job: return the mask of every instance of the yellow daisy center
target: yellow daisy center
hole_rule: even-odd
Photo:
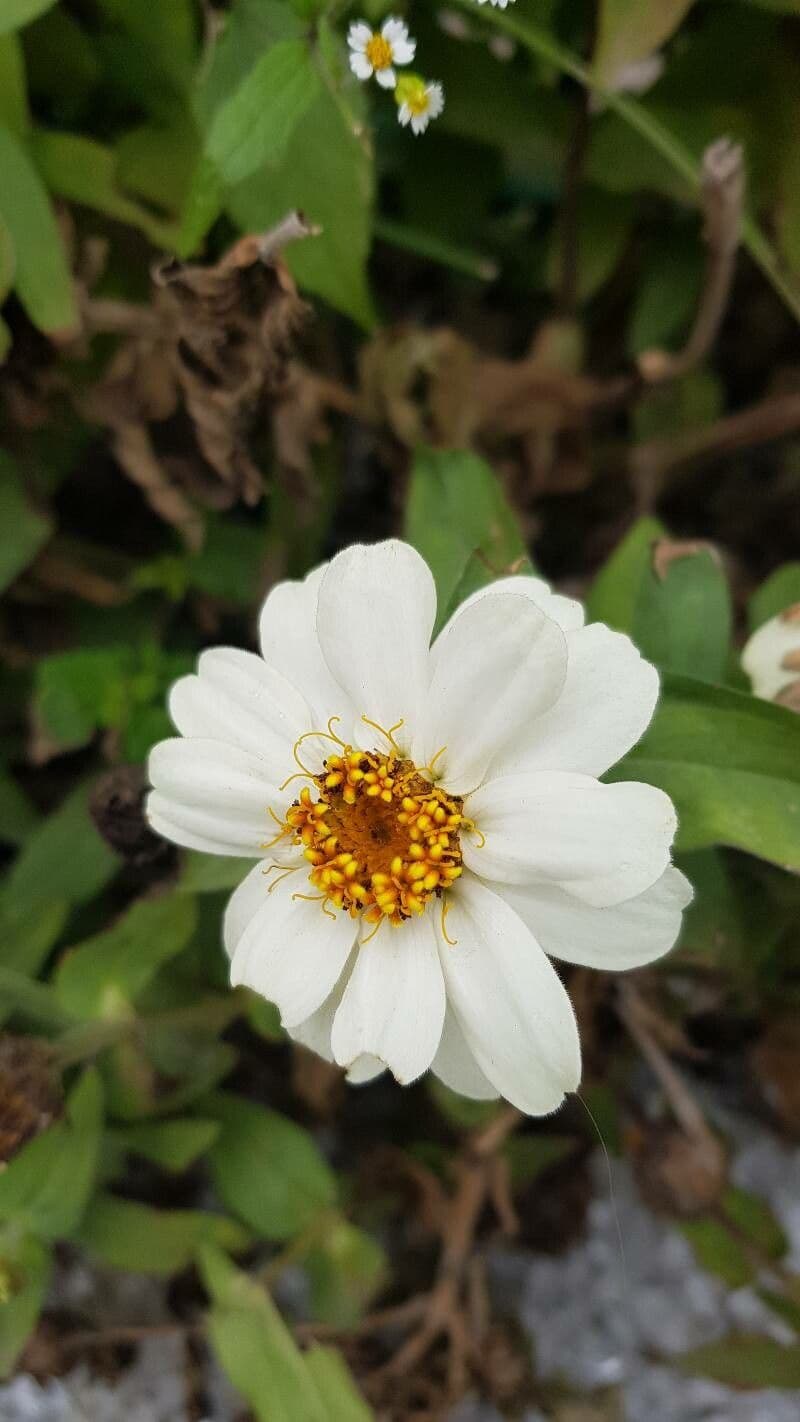
[[[374,33],[366,45],[365,50],[366,57],[372,65],[374,70],[381,71],[390,67],[393,59],[392,48],[389,42],[379,33]]]
[[[310,868],[309,879],[325,911],[342,910],[378,925],[386,920],[395,925],[423,912],[431,899],[440,899],[462,873],[460,830],[473,830],[472,822],[463,815],[463,800],[437,787],[400,751],[364,751],[342,744],[340,753],[329,755],[319,775],[309,775],[314,787],[306,786],[287,811],[278,838],[288,837],[302,849]]]

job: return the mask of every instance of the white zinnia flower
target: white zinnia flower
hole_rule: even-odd
[[[782,700],[794,682],[800,682],[800,602],[787,608],[760,626],[747,642],[742,653],[742,664],[752,682],[754,693],[759,697],[770,700]]]
[[[413,60],[417,43],[410,38],[406,24],[400,19],[389,17],[378,32],[367,23],[363,21],[351,23],[348,33],[348,44],[350,48],[350,66],[353,73],[362,81],[369,80],[373,74],[381,87],[394,88],[398,80],[393,65],[405,65]]]
[[[443,111],[445,103],[443,85],[438,82],[428,82],[417,75],[405,75],[398,82],[395,92],[395,98],[398,105],[398,119],[402,126],[410,125],[413,133],[417,135],[425,132],[430,121],[438,117]]]
[[[669,860],[676,815],[664,792],[643,783],[602,784],[597,778],[638,740],[653,715],[659,679],[627,637],[598,624],[583,626],[583,608],[534,577],[506,577],[466,600],[430,646],[436,611],[435,581],[412,546],[390,542],[349,548],[299,582],[282,582],[268,595],[260,617],[261,656],[224,646],[201,653],[197,674],[180,679],[170,692],[170,714],[181,735],[153,748],[148,816],[155,830],[182,845],[216,854],[251,855],[256,864],[229,900],[223,927],[233,984],[245,984],[277,1005],[287,1032],[363,1082],[387,1068],[404,1084],[430,1069],[455,1091],[474,1098],[504,1097],[532,1115],[551,1112],[580,1081],[579,1035],[569,998],[547,956],[602,969],[629,969],[656,959],[673,945],[691,889]]]

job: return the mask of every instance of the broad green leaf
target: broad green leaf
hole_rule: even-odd
[[[49,518],[34,508],[25,495],[22,481],[9,457],[0,450],[0,591],[4,591],[31,562],[50,536],[52,528]]]
[[[182,871],[176,888],[179,893],[193,894],[214,893],[235,888],[252,869],[255,861],[251,858],[239,858],[232,856],[217,856],[204,854],[198,851],[185,851],[183,855]]]
[[[512,1183],[515,1187],[524,1187],[531,1184],[548,1167],[562,1160],[575,1150],[576,1141],[574,1137],[557,1135],[518,1135],[510,1139],[504,1152],[510,1167]]]
[[[758,1389],[762,1388],[791,1389],[800,1388],[800,1350],[795,1346],[785,1346],[770,1338],[757,1335],[733,1334],[678,1356],[670,1354],[670,1364],[689,1376],[707,1378],[737,1389]]]
[[[289,1238],[310,1225],[321,1213],[333,1205],[337,1196],[336,1179],[308,1132],[289,1119],[230,1094],[218,1093],[203,1103],[202,1109],[221,1121],[222,1129],[208,1156],[216,1190],[226,1206],[267,1239]]]
[[[374,1415],[359,1393],[345,1361],[340,1352],[333,1348],[315,1345],[304,1354],[306,1367],[317,1389],[325,1410],[327,1422],[374,1422]]]
[[[405,536],[428,562],[436,581],[439,613],[436,626],[440,626],[455,605],[456,591],[467,593],[460,585],[470,567],[472,590],[511,570],[527,554],[519,525],[490,466],[469,451],[447,451],[422,448],[415,455],[406,510]],[[475,575],[482,569],[480,582]]]
[[[114,1132],[114,1143],[125,1151],[142,1156],[170,1172],[180,1173],[189,1168],[197,1158],[206,1152],[217,1138],[220,1128],[218,1122],[199,1118],[177,1119],[149,1122],[117,1128]]]
[[[39,170],[51,190],[67,200],[87,206],[112,218],[140,230],[157,246],[172,247],[177,236],[177,225],[158,218],[148,209],[125,194],[119,186],[116,155],[113,150],[84,135],[38,130],[31,135],[31,152]]]
[[[40,1241],[32,1237],[20,1237],[16,1229],[0,1230],[0,1379],[4,1379],[12,1372],[18,1355],[34,1327],[48,1288],[51,1263],[49,1251]]]
[[[0,941],[2,945],[2,966],[21,973],[34,975],[38,972],[65,925],[69,908],[67,901],[54,899],[43,902],[34,899],[26,905],[19,914],[12,913],[6,908],[4,896],[0,892]]]
[[[366,279],[366,264],[370,249],[374,192],[374,162],[370,151],[354,130],[354,124],[327,90],[321,92],[292,135],[280,164],[267,167],[230,192],[226,209],[245,231],[267,230],[290,210],[300,208],[309,220],[323,229],[320,235],[291,244],[284,257],[301,287],[317,295],[365,327],[374,325],[375,314]]]
[[[93,1256],[112,1268],[167,1277],[187,1267],[202,1245],[213,1244],[223,1249],[238,1253],[247,1248],[251,1238],[242,1226],[227,1217],[198,1210],[163,1210],[103,1192],[90,1201],[76,1238]]]
[[[82,1018],[113,1013],[123,1003],[134,1001],[162,965],[185,947],[194,929],[196,918],[194,901],[186,896],[169,895],[137,902],[110,928],[84,943],[71,948],[60,961],[55,980],[59,1000],[67,1010]]]
[[[0,9],[0,34],[4,34],[22,27],[52,7],[56,0],[3,0]]]
[[[39,1030],[58,1031],[73,1025],[74,1019],[60,1006],[51,985],[40,982],[15,969],[0,964],[0,1022],[4,1022],[12,1014]]]
[[[5,913],[15,919],[24,918],[33,903],[82,903],[94,897],[114,875],[120,862],[99,835],[89,814],[88,803],[91,786],[84,783],[70,794],[29,837],[5,881],[3,893],[3,906]]]
[[[321,80],[307,44],[301,40],[286,40],[275,44],[263,54],[231,97],[223,102],[211,122],[206,145],[208,156],[226,182],[232,184],[243,181],[265,163],[277,166],[301,120],[320,92]]]
[[[103,1097],[99,1078],[94,1068],[86,1071],[68,1098],[65,1117],[25,1145],[0,1175],[0,1218],[47,1240],[70,1236],[78,1225],[94,1183],[101,1137]]]
[[[260,1422],[328,1422],[330,1415],[301,1354],[269,1296],[258,1284],[233,1266],[218,1250],[206,1248],[199,1255],[203,1279],[212,1301],[208,1319],[211,1342],[222,1367],[250,1405]]]
[[[27,152],[9,128],[0,124],[0,214],[11,236],[16,256],[15,288],[32,322],[43,331],[57,333],[74,329],[78,323],[78,315],[71,277],[61,236],[42,181]]]
[[[724,680],[729,657],[732,623],[731,598],[725,573],[709,550],[699,549],[671,558],[662,577],[651,565],[643,575],[631,635],[639,650],[661,670],[691,675],[711,683]]]
[[[690,1245],[701,1268],[719,1278],[731,1289],[743,1288],[754,1279],[757,1269],[743,1245],[721,1219],[710,1218],[677,1221],[677,1226]]]
[[[21,845],[28,834],[32,831],[39,821],[38,813],[10,773],[0,767],[0,841],[15,845]],[[0,893],[0,915],[2,912],[2,897]]]
[[[283,0],[235,0],[225,14],[225,25],[214,46],[210,63],[199,83],[195,96],[195,110],[203,126],[207,128],[218,107],[235,92],[260,56],[278,41],[298,38],[304,33],[300,22]]]
[[[613,85],[621,70],[654,53],[677,29],[695,0],[601,0],[599,11],[598,32],[593,59],[594,74],[598,83]]]
[[[102,648],[82,648],[53,654],[42,658],[37,664],[35,673],[34,706],[37,717],[49,739],[59,748],[69,749],[86,744],[98,727],[112,725],[119,718],[116,714],[124,709],[125,683],[130,676],[131,660],[128,648],[110,646]]]
[[[669,674],[664,680],[662,697],[650,728],[643,739],[609,775],[611,780],[640,779],[663,788],[672,798],[679,814],[678,848],[691,849],[718,843],[732,846],[791,869],[800,869],[800,718],[787,709],[732,690]]]
[[[355,1325],[373,1298],[387,1280],[387,1261],[383,1250],[373,1237],[342,1218],[337,1217],[332,1219],[319,1242],[304,1257],[304,1266],[311,1285],[312,1312],[315,1318],[345,1328]]]
[[[148,124],[128,131],[116,144],[116,182],[126,193],[133,193],[176,217],[181,213],[188,194],[199,151],[200,137],[194,122],[184,110],[178,110],[169,122]]]
[[[616,548],[593,582],[587,600],[587,614],[592,621],[602,621],[614,629],[632,634],[643,581],[650,573],[653,544],[666,533],[663,526],[657,519],[646,517],[637,521]]]
[[[24,57],[21,43],[17,34],[0,34],[0,121],[18,136],[24,137],[29,124],[29,118]],[[0,275],[0,295],[2,295],[2,279]]]
[[[97,0],[97,6],[109,20],[119,26],[133,39],[138,42],[163,74],[180,90],[188,86],[193,76],[201,29],[193,0],[168,0],[164,3],[143,5],[140,0]]]
[[[800,562],[789,562],[779,568],[764,581],[751,599],[748,608],[748,619],[750,631],[754,631],[765,622],[778,614],[788,607],[800,602]]]

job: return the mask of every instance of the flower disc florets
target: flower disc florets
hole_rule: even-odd
[[[415,914],[421,914],[432,897],[440,898],[463,872],[459,830],[472,824],[463,816],[463,801],[434,786],[413,763],[394,752],[365,751],[343,746],[342,753],[329,756],[315,782],[318,796],[307,786],[287,813],[284,829],[302,849],[311,867],[310,882],[319,893],[324,908],[344,910],[379,925],[385,918],[396,926]]]

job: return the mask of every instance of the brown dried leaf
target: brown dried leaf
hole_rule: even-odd
[[[0,1037],[0,1168],[28,1142],[48,1127],[61,1110],[62,1096],[50,1046],[33,1038],[17,1037],[5,1034]]]

